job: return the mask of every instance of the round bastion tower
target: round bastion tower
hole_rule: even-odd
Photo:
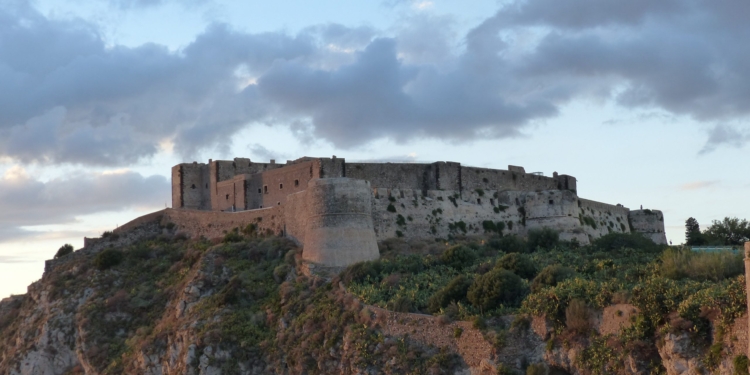
[[[324,178],[310,180],[306,191],[307,205],[303,259],[327,267],[344,267],[358,262],[378,259],[379,255],[371,214],[371,190],[369,181],[345,178]]]

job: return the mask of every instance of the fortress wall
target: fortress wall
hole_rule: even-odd
[[[285,222],[284,232],[286,236],[294,241],[299,245],[303,245],[305,238],[305,231],[309,214],[308,213],[307,197],[306,189],[288,196],[286,202],[282,207],[284,212]],[[304,187],[308,187],[306,183]]]
[[[461,183],[461,164],[454,162],[437,162],[432,164],[435,170],[436,181],[436,185],[433,189],[430,185],[427,190],[435,189],[433,190],[449,190],[460,191],[462,190]]]
[[[633,210],[629,212],[629,222],[633,231],[643,234],[658,244],[667,244],[667,240],[665,235],[663,213],[658,210]]]
[[[281,235],[284,225],[284,215],[281,207],[273,207],[264,209],[235,212],[224,212],[164,209],[163,223],[171,222],[176,224],[177,231],[186,233],[195,238],[203,236],[207,238],[222,238],[225,233],[236,228],[244,229],[249,223],[256,223],[259,232],[264,233],[268,232]]]
[[[398,163],[346,163],[345,167],[346,177],[350,178],[370,181],[372,187],[386,187],[394,189],[431,190],[437,189],[435,171],[432,164],[426,164],[408,163],[404,164]]]
[[[236,196],[235,192],[235,188],[236,180],[229,180],[217,183],[217,193],[213,201],[215,209],[223,211],[231,209],[234,204],[236,208],[235,201]]]
[[[284,205],[289,195],[306,189],[308,183],[314,174],[315,164],[311,161],[284,166],[284,168],[279,168],[262,173],[244,177],[247,181],[246,189],[243,192],[247,198],[247,208],[252,209],[275,206],[280,204]]]
[[[482,223],[486,220],[495,223],[502,221],[505,228],[503,233],[525,235],[525,229],[522,223],[521,215],[516,206],[504,206],[500,211],[499,199],[492,198],[493,204],[489,202],[495,191],[486,191],[484,197],[475,192],[466,192],[461,197],[457,191],[429,190],[424,197],[421,190],[377,188],[373,190],[372,209],[373,223],[378,240],[399,237],[407,239],[431,240],[459,235],[475,235],[485,233]],[[503,192],[506,201],[513,201],[523,193],[520,192]],[[466,232],[461,229],[460,222],[462,222]]]
[[[473,191],[477,189],[490,190],[511,190],[528,191],[557,189],[557,181],[553,178],[512,171],[472,167],[461,167],[461,182],[463,191]]]
[[[580,221],[585,232],[590,239],[594,239],[610,233],[630,233],[630,228],[628,220],[628,215],[630,210],[625,207],[607,204],[590,200],[579,198],[578,200],[579,204],[578,215]]]
[[[239,175],[248,174],[254,174],[286,166],[284,164],[268,163],[252,163],[248,158],[236,158],[231,161],[221,160],[211,161],[209,164],[209,170],[210,206],[211,210],[218,210],[226,205],[226,196],[227,192],[225,187],[222,195],[219,194],[218,187],[218,183],[232,179]],[[222,196],[224,199],[220,199]]]

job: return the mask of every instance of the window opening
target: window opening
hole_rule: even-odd
[[[258,188],[258,193],[261,194],[262,193],[262,189],[260,188]]]
[[[268,186],[266,185],[264,185],[263,189],[266,194],[268,193]]]
[[[555,203],[554,202],[553,200],[549,200],[549,204],[551,205]]]
[[[226,194],[226,198],[228,201],[229,197],[229,194]]]
[[[296,187],[300,186],[299,185],[299,180],[295,180],[294,185]]]
[[[477,204],[480,204],[481,206],[481,199],[478,198],[477,200]]]
[[[283,189],[283,183],[280,183],[279,185],[279,189]]]
[[[192,184],[191,189],[195,189],[196,188],[195,184]]]

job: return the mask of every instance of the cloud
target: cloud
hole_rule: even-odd
[[[31,228],[39,225],[72,223],[76,221],[78,216],[95,213],[119,211],[129,208],[157,208],[169,201],[170,182],[163,176],[145,177],[137,173],[127,171],[109,174],[77,172],[63,178],[58,178],[43,182],[30,177],[21,167],[16,166],[8,170],[0,180],[0,242],[40,235]]]
[[[697,181],[689,183],[684,184],[679,187],[680,190],[688,191],[692,190],[696,190],[703,189],[715,186],[720,182],[715,180],[713,181]]]
[[[623,107],[689,117],[709,125],[744,122],[750,113],[750,74],[746,69],[750,48],[746,40],[750,30],[741,15],[750,13],[750,3],[733,0],[706,1],[531,0],[510,3],[466,33],[455,34],[452,19],[423,11],[403,19],[391,31],[331,24],[313,25],[295,35],[279,32],[249,34],[220,24],[211,25],[191,43],[176,52],[152,43],[136,47],[106,46],[96,26],[79,19],[66,20],[43,16],[27,2],[16,2],[0,9],[0,157],[26,163],[124,166],[156,154],[167,139],[177,153],[188,159],[201,150],[225,146],[239,130],[256,123],[289,127],[300,137],[331,142],[338,148],[356,147],[378,139],[405,142],[419,138],[437,138],[456,142],[521,136],[531,125],[559,115],[561,106],[579,99],[613,100]],[[731,140],[732,132],[717,125],[703,150],[742,144]],[[111,0],[126,7],[155,5],[163,0]]]
[[[263,145],[255,143],[255,144],[248,145],[248,149],[253,156],[258,158],[263,161],[275,160],[280,161],[288,157],[286,154],[279,153],[268,149],[263,146]]]
[[[726,125],[718,125],[709,130],[709,136],[703,148],[699,152],[699,154],[703,154],[712,152],[717,148],[725,145],[730,147],[741,148],[750,139],[750,135],[746,131],[742,131]]]

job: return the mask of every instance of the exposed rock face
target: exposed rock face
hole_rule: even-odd
[[[680,374],[689,375],[698,375],[703,374],[705,370],[700,360],[700,353],[694,346],[688,334],[684,332],[677,334],[668,333],[664,338],[664,345],[659,349],[659,353],[662,358],[662,362],[667,371],[668,375],[676,375]]]

